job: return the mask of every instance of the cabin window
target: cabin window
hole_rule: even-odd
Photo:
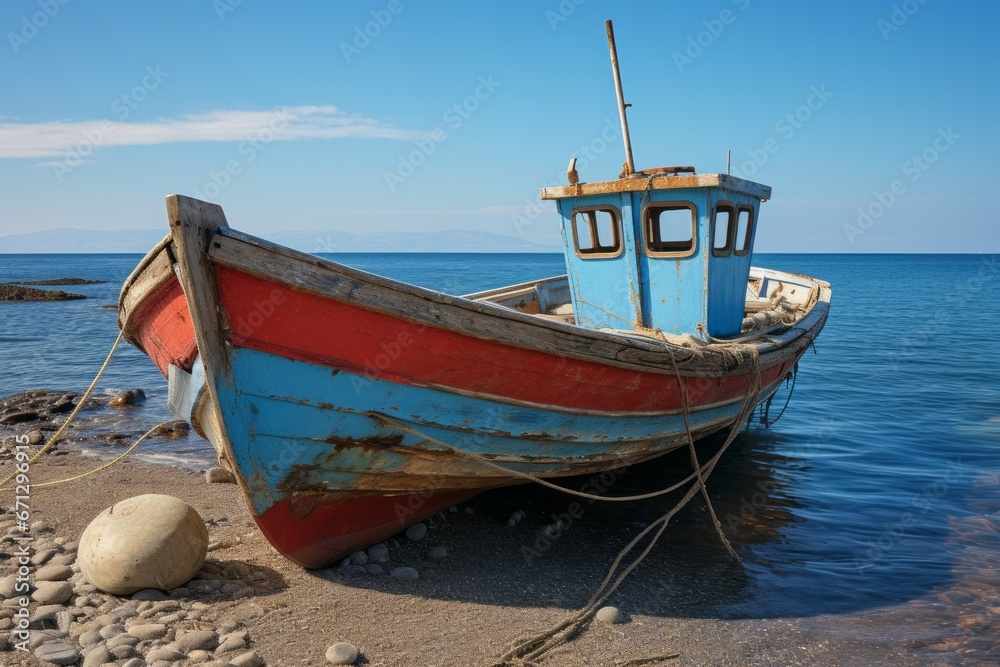
[[[574,210],[572,226],[575,246],[578,255],[585,258],[606,257],[612,257],[621,253],[622,247],[619,216],[617,209],[610,207],[589,207]]]
[[[754,219],[754,211],[752,207],[746,206],[740,206],[738,210],[738,215],[735,236],[735,255],[747,255],[750,250]]]
[[[716,206],[713,222],[713,255],[719,257],[725,257],[732,254],[735,235],[735,225],[736,211],[733,205],[728,203],[721,203]]]
[[[697,211],[693,204],[684,202],[647,205],[644,214],[644,229],[647,252],[652,255],[682,257],[693,255],[696,247]]]

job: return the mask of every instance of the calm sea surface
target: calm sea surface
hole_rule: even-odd
[[[779,423],[768,430],[756,424],[737,442],[710,483],[717,512],[745,562],[739,596],[724,596],[699,612],[739,616],[859,612],[893,609],[930,614],[976,614],[985,624],[976,636],[997,642],[1000,571],[1000,343],[1000,262],[996,256],[757,255],[754,264],[824,278],[833,284],[833,305],[829,321],[813,352],[805,355],[791,404]],[[97,306],[116,303],[119,285],[141,257],[126,255],[0,255],[0,282],[65,277],[109,280],[107,284],[62,288],[89,296],[87,300],[55,303],[0,303],[0,396],[36,388],[82,391],[92,378],[116,336],[116,313]],[[564,273],[561,255],[352,254],[327,256],[382,275],[457,294]],[[141,386],[149,400],[115,428],[137,434],[166,417],[166,383],[146,357],[127,345],[118,353],[100,388],[106,392]],[[194,436],[185,440],[152,442],[145,457],[205,468],[214,459],[207,445]],[[622,490],[663,485],[655,466],[624,476]],[[690,517],[676,529],[717,554],[711,532],[695,527],[704,523]],[[630,519],[639,523],[653,519],[661,507],[630,508]],[[928,629],[927,643],[933,650],[939,637]]]

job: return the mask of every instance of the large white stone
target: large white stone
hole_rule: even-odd
[[[163,495],[149,494],[124,500],[105,510],[94,519],[83,533],[78,549],[78,561],[85,578],[100,590],[117,595],[128,595],[140,590],[150,588],[169,590],[185,583],[199,570],[207,554],[208,532],[203,520],[193,508],[177,498]]]

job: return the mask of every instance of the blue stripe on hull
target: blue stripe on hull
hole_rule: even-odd
[[[365,414],[379,412],[425,435],[461,449],[488,457],[506,468],[546,476],[583,473],[652,458],[681,444],[685,431],[682,415],[628,417],[569,414],[516,405],[508,405],[428,388],[391,383],[252,350],[237,348],[232,352],[232,387],[220,390],[220,400],[237,463],[253,489],[255,511],[264,512],[276,498],[300,488],[408,493],[428,488],[484,488],[511,482],[497,471]],[[735,404],[690,414],[691,429],[704,435],[731,422],[741,407]]]

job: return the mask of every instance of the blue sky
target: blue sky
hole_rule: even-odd
[[[176,192],[222,203],[231,225],[253,233],[292,229],[360,231],[478,229],[554,244],[558,234],[554,206],[537,201],[538,187],[560,183],[569,157],[577,153],[582,180],[615,179],[623,160],[603,20],[614,19],[637,166],[695,165],[700,173],[726,171],[726,150],[733,150],[733,172],[774,187],[774,197],[763,209],[756,250],[767,252],[998,252],[996,163],[1000,142],[998,4],[939,0],[808,2],[745,0],[639,3],[568,0],[545,2],[422,2],[418,0],[270,3],[253,0],[176,0],[168,2],[9,0],[0,6],[0,235],[65,227],[101,229],[165,228],[163,196]]]

